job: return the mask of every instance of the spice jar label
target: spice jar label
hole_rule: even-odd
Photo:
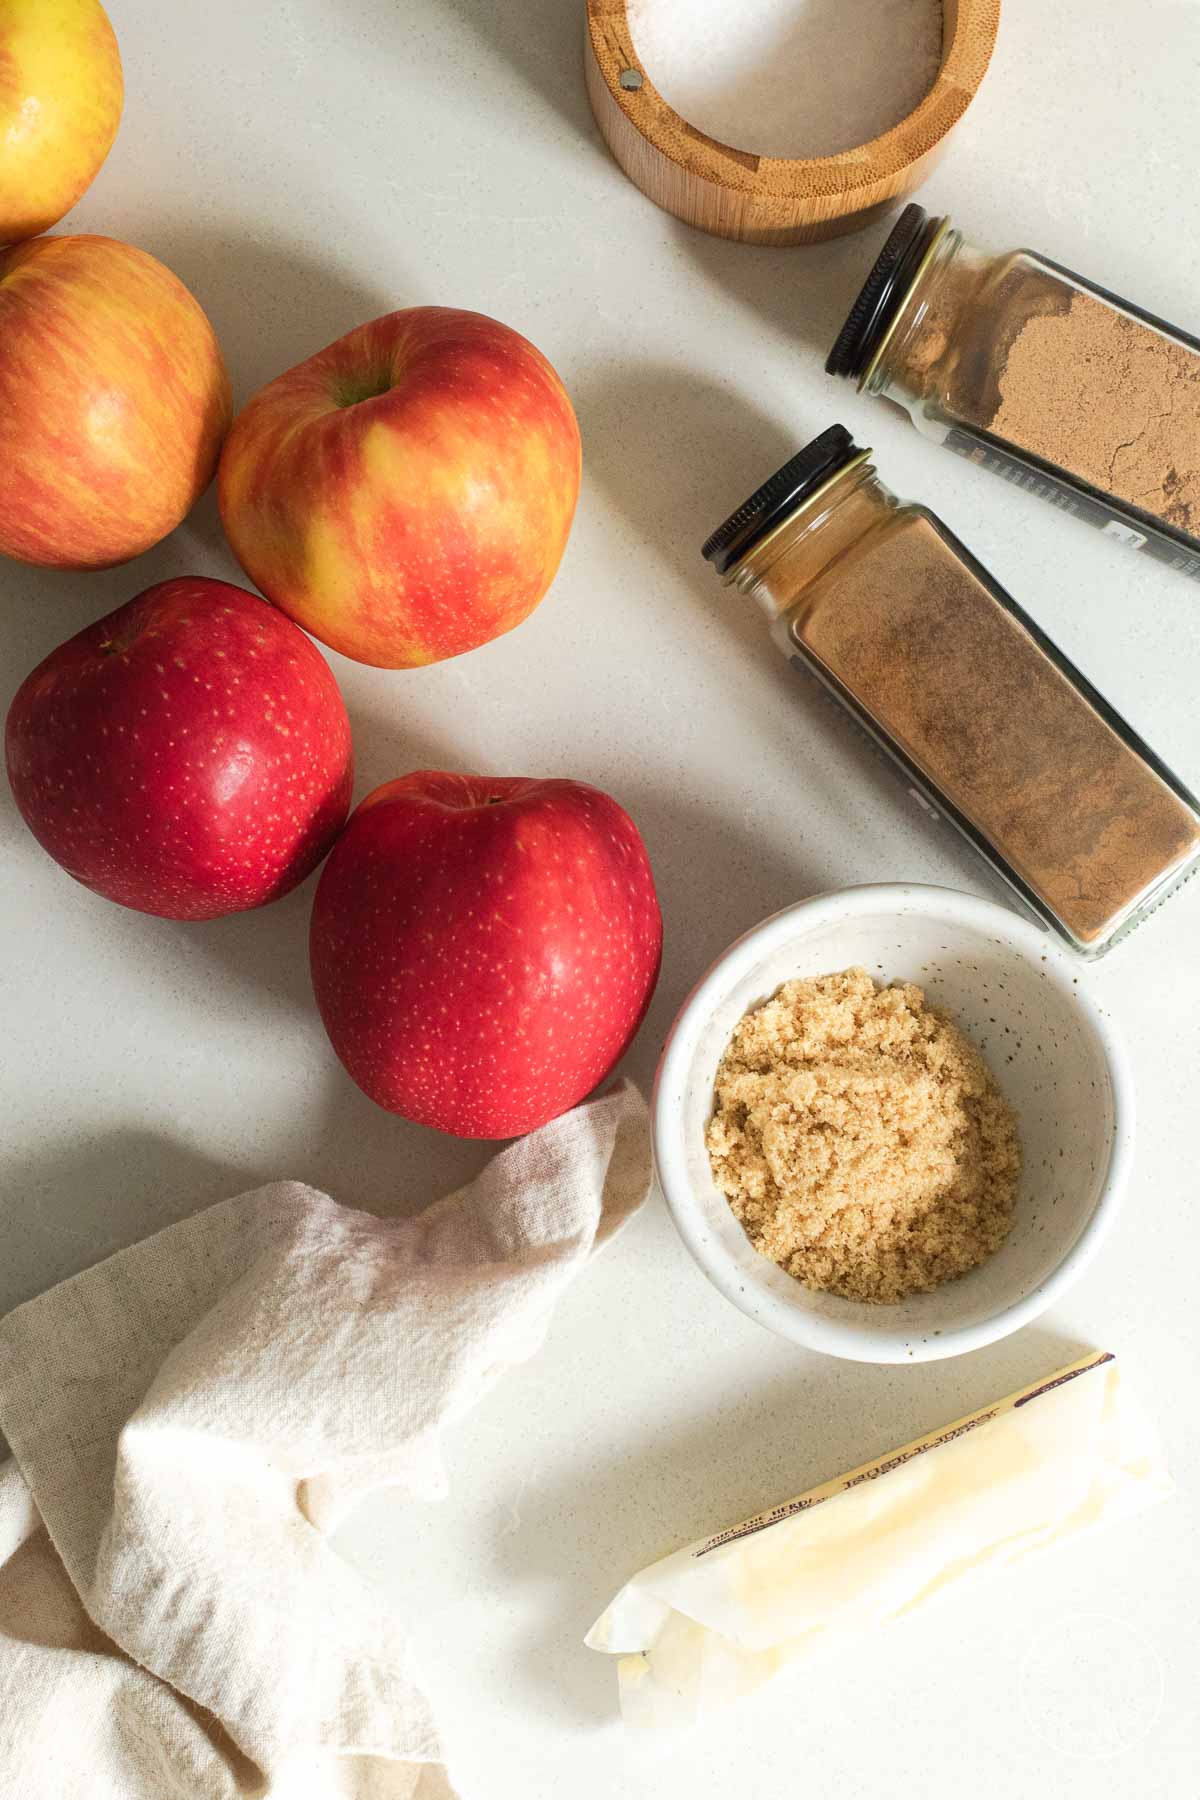
[[[943,439],[945,447],[1010,482],[1115,537],[1118,541],[1147,554],[1195,580],[1200,580],[1200,556],[1187,551],[1177,539],[1156,531],[1149,519],[1144,532],[1134,529],[1111,511],[1097,492],[1095,499],[1059,478],[1053,470],[1034,459],[1019,456],[983,431],[956,426]]]
[[[1106,534],[1114,537],[1119,541],[1133,548],[1138,549],[1142,548],[1147,541],[1145,535],[1136,531],[1131,527],[1115,519],[1110,519],[1103,528]]]

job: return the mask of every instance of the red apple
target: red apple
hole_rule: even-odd
[[[127,907],[173,919],[206,919],[262,905],[290,890],[320,862],[347,817],[353,778],[350,726],[338,686],[324,659],[303,633],[257,596],[219,580],[183,577],[159,583],[62,644],[27,677],[11,703],[6,732],[7,773],[18,807],[37,840],[70,875],[94,891]]]
[[[460,1137],[503,1138],[525,1133],[573,1106],[609,1073],[636,1033],[652,996],[661,958],[662,922],[648,859],[636,826],[614,799],[582,783],[422,772],[383,784],[360,803],[322,873],[313,907],[310,946],[316,1000],[336,1052],[357,1084],[382,1107]]]
[[[159,261],[137,248],[100,236],[39,237],[0,252],[0,553],[32,564],[81,569],[120,564],[156,544],[181,522],[211,480],[230,413],[230,383],[211,324],[189,290]]]
[[[263,593],[315,636],[351,658],[384,667],[411,667],[463,653],[513,628],[531,612],[552,582],[565,548],[580,486],[580,442],[575,416],[563,386],[545,357],[513,329],[479,314],[436,306],[396,312],[360,327],[263,388],[236,419],[222,456],[218,480],[222,520],[235,555]]]

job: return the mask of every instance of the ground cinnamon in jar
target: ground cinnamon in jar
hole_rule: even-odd
[[[1183,573],[1200,580],[1200,339],[1029,249],[989,252],[970,242],[948,218],[936,219],[915,203],[905,208],[881,250],[829,354],[826,369],[904,407],[918,428],[956,452]]]
[[[1200,842],[1200,833],[1187,811],[1085,700],[960,556],[957,545],[938,523],[916,511],[882,534],[862,540],[838,565],[837,576],[818,585],[794,626],[795,639],[850,689],[919,767],[938,770],[941,794],[987,838],[1002,845],[1016,871],[1085,945],[1094,942],[1113,918],[1141,894],[1156,875]]]
[[[998,380],[999,404],[985,424],[989,430],[1078,475],[1082,480],[1200,538],[1200,357],[1082,291],[1066,292],[1066,307],[1029,312],[1022,300],[1023,322],[1014,336]],[[1082,364],[1090,371],[1087,390],[1080,388],[1077,371]]]
[[[951,272],[918,326],[895,354],[894,376],[902,384],[921,387],[935,367],[946,409],[957,421],[987,432],[1191,536],[1200,537],[1200,356],[1131,316],[1044,271],[1018,265],[988,288],[970,268]]]
[[[835,425],[784,466],[709,539],[704,552],[726,579],[759,602],[771,621],[772,637],[792,662],[814,672],[904,771],[910,791],[961,830],[1034,910],[1080,952],[1100,955],[1200,865],[1200,804],[933,513],[892,496],[843,428]]]

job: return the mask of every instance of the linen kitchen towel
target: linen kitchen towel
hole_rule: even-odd
[[[390,1221],[348,1209],[297,1182],[272,1185],[209,1208],[75,1277],[0,1321],[0,1423],[14,1454],[0,1469],[0,1795],[29,1800],[439,1800],[452,1796],[435,1725],[410,1667],[402,1621],[329,1546],[325,1535],[356,1500],[382,1483],[423,1499],[445,1491],[437,1434],[541,1343],[558,1297],[593,1249],[639,1206],[650,1184],[645,1102],[628,1084],[503,1150],[473,1184],[413,1217]]]

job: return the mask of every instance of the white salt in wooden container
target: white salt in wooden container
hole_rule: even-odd
[[[911,193],[924,180],[983,81],[997,35],[1000,0],[943,0],[942,62],[931,89],[908,116],[877,138],[836,155],[802,159],[758,155],[724,143],[695,128],[666,102],[635,50],[626,0],[586,0],[585,66],[590,102],[601,132],[624,172],[651,200],[675,216],[713,234],[752,243],[795,244],[816,241],[858,229]]]

